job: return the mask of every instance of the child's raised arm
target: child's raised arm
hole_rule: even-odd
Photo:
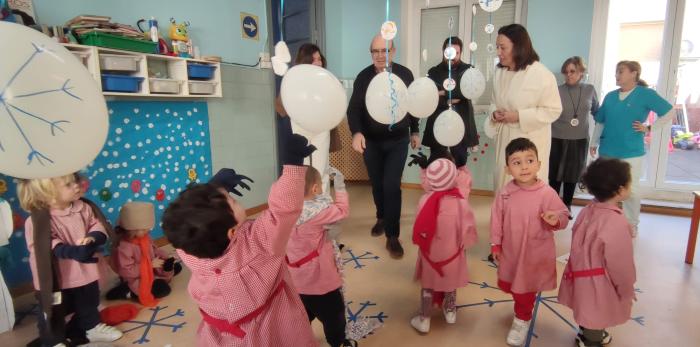
[[[265,250],[275,255],[285,255],[286,251],[286,246],[292,230],[301,213],[303,205],[306,167],[298,166],[284,165],[282,176],[272,185],[268,199],[268,209],[263,212],[262,215],[255,220],[252,227],[253,236],[258,239]]]
[[[331,173],[333,177],[335,193],[335,202],[327,208],[320,212],[313,218],[307,222],[314,225],[325,225],[334,223],[346,218],[349,214],[350,210],[349,203],[349,197],[345,188],[344,177],[341,172],[334,168],[331,168]]]

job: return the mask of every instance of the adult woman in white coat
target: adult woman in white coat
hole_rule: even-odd
[[[539,159],[542,163],[538,175],[539,179],[548,180],[549,158],[551,142],[551,124],[561,115],[562,107],[555,76],[539,61],[539,57],[532,46],[530,38],[525,28],[517,23],[499,28],[496,44],[499,61],[494,77],[491,107],[491,116],[487,118],[484,126],[486,135],[495,140],[496,158],[494,172],[494,191],[498,191],[511,177],[505,173],[506,162],[505,155],[505,148],[511,140],[522,137],[530,139],[537,146]]]

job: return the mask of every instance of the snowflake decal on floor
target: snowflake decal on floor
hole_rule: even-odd
[[[3,110],[23,139],[25,144],[28,148],[27,161],[27,165],[31,164],[35,160],[43,166],[45,162],[53,163],[53,160],[46,156],[38,149],[34,145],[20,122],[21,116],[48,124],[51,136],[56,136],[56,130],[66,132],[60,125],[71,122],[67,120],[58,120],[52,121],[40,115],[35,114],[26,109],[17,106],[14,102],[16,99],[28,98],[39,95],[58,92],[63,93],[67,96],[82,101],[80,97],[71,92],[70,79],[66,79],[62,86],[58,88],[37,91],[29,93],[17,95],[8,95],[8,90],[19,76],[29,67],[36,57],[47,52],[53,52],[32,42],[33,52],[11,77],[0,91],[0,110]],[[5,148],[1,138],[0,141],[0,150],[5,151]]]
[[[535,331],[536,321],[539,312],[540,304],[546,308],[573,330],[574,332],[578,333],[579,329],[577,325],[566,318],[558,311],[559,302],[557,300],[557,296],[543,296],[539,292],[536,299],[531,322],[526,341],[524,345],[525,347],[529,347],[533,338],[539,338]],[[461,305],[457,305],[457,309],[480,306],[485,306],[492,307],[497,304],[506,303],[513,303],[512,299],[497,300],[488,298],[484,298],[481,302],[472,303]],[[488,289],[501,291],[500,288],[491,285],[486,282],[470,282],[470,284],[477,286],[481,289]],[[644,316],[639,316],[637,317],[632,317],[629,319],[644,327]],[[635,289],[636,292],[641,293],[641,290]]]
[[[125,321],[123,324],[129,323],[138,325],[134,327],[123,331],[124,334],[144,328],[143,333],[140,338],[132,342],[134,344],[142,344],[150,342],[148,335],[153,327],[163,327],[170,328],[173,333],[182,328],[187,322],[177,323],[164,323],[164,321],[174,317],[184,317],[184,310],[178,309],[172,314],[159,318],[158,317],[160,312],[168,308],[168,306],[155,306],[157,307],[148,309],[153,312],[148,321],[137,321],[133,320]]]
[[[359,340],[373,333],[373,332],[384,324],[384,320],[389,317],[382,311],[375,314],[368,314],[364,312],[369,309],[368,308],[377,306],[377,304],[368,300],[359,304],[359,308],[355,311],[352,310],[353,301],[348,301],[346,304],[347,322],[346,331],[346,337],[355,340]]]
[[[364,261],[371,260],[377,260],[380,258],[369,251],[365,251],[362,255],[355,255],[352,250],[353,249],[348,249],[347,252],[350,256],[350,258],[343,258],[343,265],[350,263],[355,263],[353,268],[358,269],[365,267]]]

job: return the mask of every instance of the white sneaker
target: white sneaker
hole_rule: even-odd
[[[445,319],[445,321],[449,324],[456,324],[457,314],[456,308],[455,310],[447,310],[444,308],[443,307],[443,312]]]
[[[430,318],[423,318],[422,316],[418,315],[412,318],[410,322],[413,327],[414,328],[419,332],[425,334],[429,332],[430,328]]]
[[[60,343],[53,346],[54,347],[67,347],[64,343]]]
[[[530,321],[526,321],[518,319],[519,318],[514,318],[512,325],[507,337],[507,344],[511,346],[521,346],[525,342],[530,325]]]
[[[91,342],[111,342],[119,339],[122,337],[123,333],[117,329],[111,326],[109,326],[103,323],[100,323],[93,328],[85,332],[87,339]]]

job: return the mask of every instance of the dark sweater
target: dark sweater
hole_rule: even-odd
[[[360,132],[368,139],[373,140],[395,140],[409,136],[409,128],[411,133],[419,133],[419,126],[418,119],[408,114],[390,130],[388,125],[377,122],[369,114],[366,106],[365,99],[368,87],[372,79],[378,74],[375,69],[374,65],[370,65],[359,73],[355,80],[353,92],[349,104],[347,113],[350,130],[353,135]],[[413,80],[413,75],[409,69],[397,63],[392,63],[392,73],[399,77],[408,87]]]

